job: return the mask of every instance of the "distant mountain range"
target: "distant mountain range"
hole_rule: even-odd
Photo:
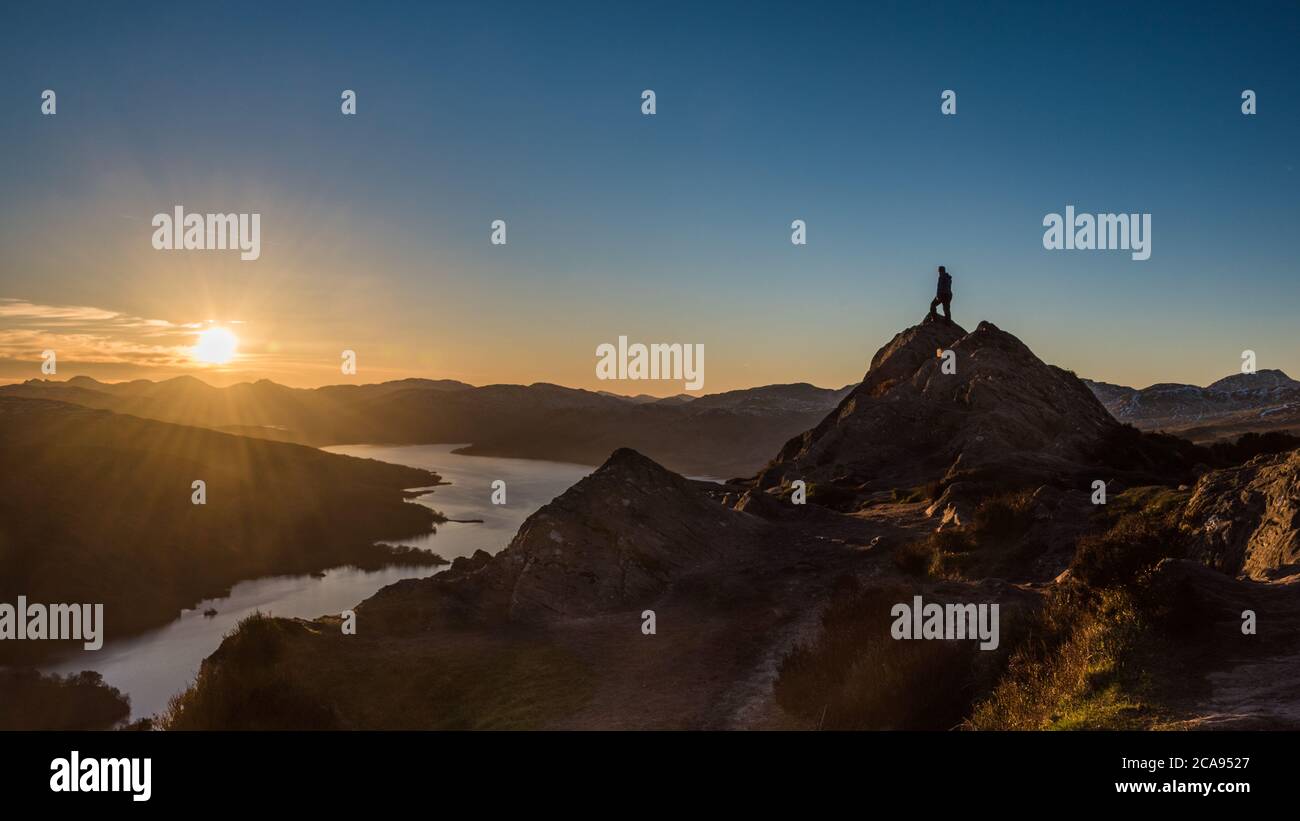
[[[474,386],[454,380],[408,379],[373,384],[297,389],[264,380],[217,388],[189,375],[161,381],[102,382],[83,375],[63,381],[37,379],[0,388],[0,396],[43,399],[266,439],[318,446],[364,443],[403,444],[464,443],[468,454],[548,459],[598,465],[617,447],[631,447],[682,474],[721,476],[753,475],[788,440],[814,427],[857,386],[826,390],[806,383],[773,385],[694,397],[684,394],[663,398],[577,389],[551,384]],[[1141,389],[1081,379],[1114,418],[1142,430],[1170,432],[1202,444],[1229,439],[1247,432],[1300,429],[1300,383],[1278,370],[1262,370],[1254,374],[1234,374],[1205,387],[1167,382]]]
[[[1162,383],[1141,389],[1088,380],[1083,380],[1115,418],[1143,430],[1158,430],[1178,434],[1197,442],[1211,442],[1235,437],[1245,433],[1300,428],[1300,383],[1279,370],[1261,370],[1253,374],[1234,374],[1204,387],[1174,383]]]
[[[144,380],[110,384],[79,375],[66,381],[36,380],[0,388],[0,396],[43,399],[261,438],[319,446],[362,443],[469,443],[466,453],[556,460],[598,465],[617,447],[631,446],[679,472],[720,476],[753,473],[786,440],[821,419],[850,389],[823,389],[804,383],[768,386],[697,397],[627,397],[548,384],[474,386],[452,380],[408,379],[368,385],[338,385],[312,389],[289,388],[267,380],[216,388],[188,375],[159,382]]]

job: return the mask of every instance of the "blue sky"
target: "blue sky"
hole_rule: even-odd
[[[39,344],[80,345],[133,326],[59,328],[43,306],[80,306],[168,323],[175,332],[155,348],[179,345],[193,322],[237,323],[246,357],[213,377],[218,381],[267,375],[293,385],[331,382],[341,348],[357,349],[367,380],[413,375],[676,393],[681,386],[596,384],[594,347],[617,337],[707,345],[707,392],[770,382],[809,381],[834,387],[859,379],[875,349],[926,312],[938,263],[955,273],[955,318],[969,329],[985,318],[1018,335],[1046,360],[1091,377],[1141,386],[1162,380],[1206,383],[1236,370],[1243,349],[1299,377],[1296,146],[1300,144],[1300,4],[1219,4],[675,4],[222,4],[7,4],[0,30],[0,297],[35,307],[0,313],[0,381],[38,375]],[[168,254],[149,247],[150,217],[179,203],[194,211],[261,211],[264,251],[256,263],[207,252]],[[1152,258],[1140,263],[1121,252],[1044,251],[1042,217],[1070,204],[1082,211],[1152,213]],[[186,364],[136,351],[128,340],[103,359],[75,352],[85,371],[111,379],[171,374]],[[488,224],[499,217],[509,224],[509,245],[491,246]],[[340,115],[339,92],[357,90],[358,116]],[[58,115],[40,116],[40,91],[58,91]],[[809,245],[790,245],[790,220],[807,221]],[[942,90],[957,91],[957,116],[940,115]],[[1240,92],[1257,91],[1258,115],[1242,116]],[[657,115],[640,115],[640,92],[655,89]]]

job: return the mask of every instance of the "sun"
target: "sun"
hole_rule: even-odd
[[[214,327],[203,331],[198,334],[197,341],[190,353],[192,357],[196,362],[219,365],[228,363],[235,357],[238,345],[238,338],[228,329],[221,327]]]

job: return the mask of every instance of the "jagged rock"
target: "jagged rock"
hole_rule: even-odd
[[[791,504],[788,500],[783,501],[766,492],[754,489],[745,492],[736,505],[736,510],[752,514],[767,519],[781,518],[790,512],[789,508]]]
[[[485,565],[491,558],[491,554],[486,551],[478,548],[471,557],[458,557],[454,559],[448,571],[458,574],[470,573],[479,569]]]
[[[965,482],[954,482],[947,486],[939,498],[931,503],[926,509],[926,515],[932,517],[939,515],[941,519],[936,529],[941,530],[953,527],[962,527],[970,523],[976,506],[976,501],[970,498],[971,486]]]
[[[1120,427],[1082,381],[1070,373],[1042,362],[1017,338],[984,321],[971,333],[954,324],[929,319],[900,333],[876,354],[864,379],[817,427],[790,441],[758,477],[758,487],[767,488],[795,478],[861,483],[866,491],[909,486],[941,478],[948,482],[977,478],[984,483],[1021,484],[1076,473],[1094,462],[1093,455],[1102,441]],[[956,373],[943,374],[939,354],[945,349],[956,353]]]
[[[1189,556],[1226,573],[1264,579],[1295,572],[1300,561],[1300,450],[1289,453],[1256,457],[1237,467],[1209,472],[1200,478],[1183,513],[1183,523],[1190,531]]]

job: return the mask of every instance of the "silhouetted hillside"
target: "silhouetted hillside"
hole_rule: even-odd
[[[430,487],[438,478],[427,471],[332,454],[305,447],[234,436],[203,429],[162,423],[56,402],[0,397],[0,601],[13,602],[19,594],[34,602],[102,603],[109,638],[164,623],[201,599],[221,594],[237,581],[272,574],[309,571],[356,561],[373,563],[389,550],[373,543],[427,532],[437,517],[425,506],[407,502],[403,488]],[[1,661],[51,651],[54,641],[7,641],[0,645]],[[206,481],[206,505],[190,501],[193,480]]]

